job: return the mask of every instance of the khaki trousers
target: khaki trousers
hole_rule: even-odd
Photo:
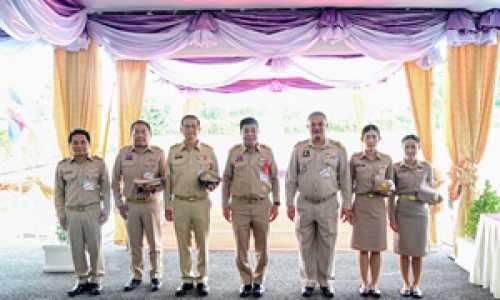
[[[300,197],[297,203],[296,230],[296,234],[299,244],[300,275],[303,285],[313,287],[317,284],[323,287],[332,287],[335,275],[335,264],[334,259],[337,234],[338,216],[338,208],[337,197],[335,196],[321,203],[312,203]]]
[[[99,203],[84,207],[80,209],[70,208],[66,210],[67,214],[69,238],[73,262],[75,269],[75,273],[78,278],[80,283],[84,283],[88,281],[95,283],[100,283],[100,279],[104,274],[104,259],[102,251],[102,244],[101,227],[99,223],[100,209]],[[90,270],[89,267],[88,257],[90,261]]]
[[[190,283],[194,281],[206,283],[208,273],[208,240],[210,221],[210,210],[211,204],[209,198],[191,201],[176,199],[173,204],[174,214],[174,222],[175,232],[177,240],[180,263],[180,269],[183,282]],[[190,251],[192,237],[192,233],[194,233],[196,248],[198,254],[197,257],[196,272],[192,273],[192,259]]]
[[[262,284],[265,278],[265,273],[268,262],[269,242],[268,243],[269,229],[269,211],[272,204],[269,199],[251,201],[245,200],[233,199],[231,203],[232,217],[232,225],[236,242],[236,265],[239,271],[242,284],[249,284],[253,283]],[[256,266],[254,272],[249,263],[248,255],[250,238],[251,232],[253,232],[255,246]]]
[[[153,200],[148,202],[137,202],[127,201],[129,210],[126,225],[131,253],[131,271],[134,279],[142,280],[144,266],[143,261],[143,239],[145,234],[149,248],[150,274],[151,279],[155,278],[160,279],[162,274],[161,253],[161,205],[159,200]]]

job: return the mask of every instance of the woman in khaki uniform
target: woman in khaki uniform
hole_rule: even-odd
[[[400,268],[404,285],[399,293],[405,297],[412,296],[416,298],[422,298],[423,294],[420,288],[420,284],[422,264],[422,257],[426,255],[428,247],[427,243],[428,239],[428,209],[424,202],[417,196],[422,183],[432,186],[432,169],[430,165],[423,161],[417,160],[417,155],[420,148],[420,139],[414,135],[408,135],[402,138],[402,144],[404,151],[404,160],[394,165],[394,177],[396,189],[394,195],[390,197],[389,205],[390,225],[396,234],[394,240],[394,251],[400,255]],[[409,274],[410,259],[413,276],[413,280],[410,285]]]
[[[364,151],[353,154],[350,163],[351,173],[355,197],[353,207],[352,234],[351,247],[359,251],[359,264],[362,284],[359,290],[360,295],[365,297],[371,294],[375,297],[381,297],[381,292],[378,287],[381,259],[380,252],[387,248],[387,236],[385,195],[390,189],[389,185],[384,192],[379,189],[382,183],[392,183],[393,173],[392,160],[389,156],[378,151],[377,146],[380,139],[380,131],[376,125],[368,125],[363,128],[361,138],[364,145]],[[368,279],[370,270],[371,280]]]

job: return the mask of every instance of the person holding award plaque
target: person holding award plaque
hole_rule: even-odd
[[[131,265],[132,277],[125,287],[125,291],[132,291],[141,284],[143,273],[143,257],[142,253],[144,232],[149,246],[151,290],[155,291],[159,290],[161,283],[161,230],[160,226],[162,213],[160,197],[160,192],[164,189],[166,172],[164,151],[158,147],[150,145],[151,131],[150,125],[145,120],[138,120],[131,124],[131,133],[134,145],[126,146],[119,151],[114,166],[112,178],[112,188],[116,206],[119,210],[121,215],[126,221],[126,225],[131,251]]]
[[[378,286],[381,262],[381,252],[387,248],[387,212],[385,200],[394,188],[393,179],[393,165],[391,157],[378,151],[377,146],[381,138],[379,129],[376,125],[370,124],[362,128],[361,139],[364,145],[363,151],[353,154],[350,162],[350,166],[353,188],[354,199],[353,204],[353,217],[351,221],[353,227],[351,243],[351,247],[359,252],[359,268],[362,282],[359,291],[362,297],[372,296],[377,298],[381,296],[381,292]]]

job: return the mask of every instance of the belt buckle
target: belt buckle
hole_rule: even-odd
[[[373,193],[368,193],[368,197],[370,198],[374,198],[375,196],[375,194]]]

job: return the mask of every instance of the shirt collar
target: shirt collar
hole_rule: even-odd
[[[198,140],[197,140],[193,148],[196,150],[200,151],[200,147],[199,146],[200,144]],[[187,150],[187,145],[186,141],[183,141],[181,149],[181,151],[186,150]]]
[[[330,144],[329,140],[325,139],[324,143],[320,148],[320,149],[324,149],[329,147],[330,145]],[[316,148],[316,147],[313,143],[312,139],[309,139],[307,143],[307,146],[312,148]]]
[[[148,152],[153,152],[153,150],[151,146],[152,145],[148,145],[145,149],[145,150],[144,152],[150,151]],[[131,152],[136,152],[136,147],[133,145],[132,144]]]
[[[366,158],[368,158],[366,151],[362,151],[361,158],[361,159]],[[375,151],[375,155],[376,159],[380,160],[381,158],[381,156],[379,152],[377,151]]]
[[[86,160],[91,161],[95,160],[94,159],[92,156],[88,155],[86,158]],[[70,159],[70,162],[75,162],[76,160],[76,158],[72,156]]]
[[[242,143],[240,147],[241,149],[241,154],[242,154],[248,151],[248,150],[244,143]],[[261,147],[259,143],[256,143],[256,144],[255,148],[257,152],[260,152],[261,151]]]

